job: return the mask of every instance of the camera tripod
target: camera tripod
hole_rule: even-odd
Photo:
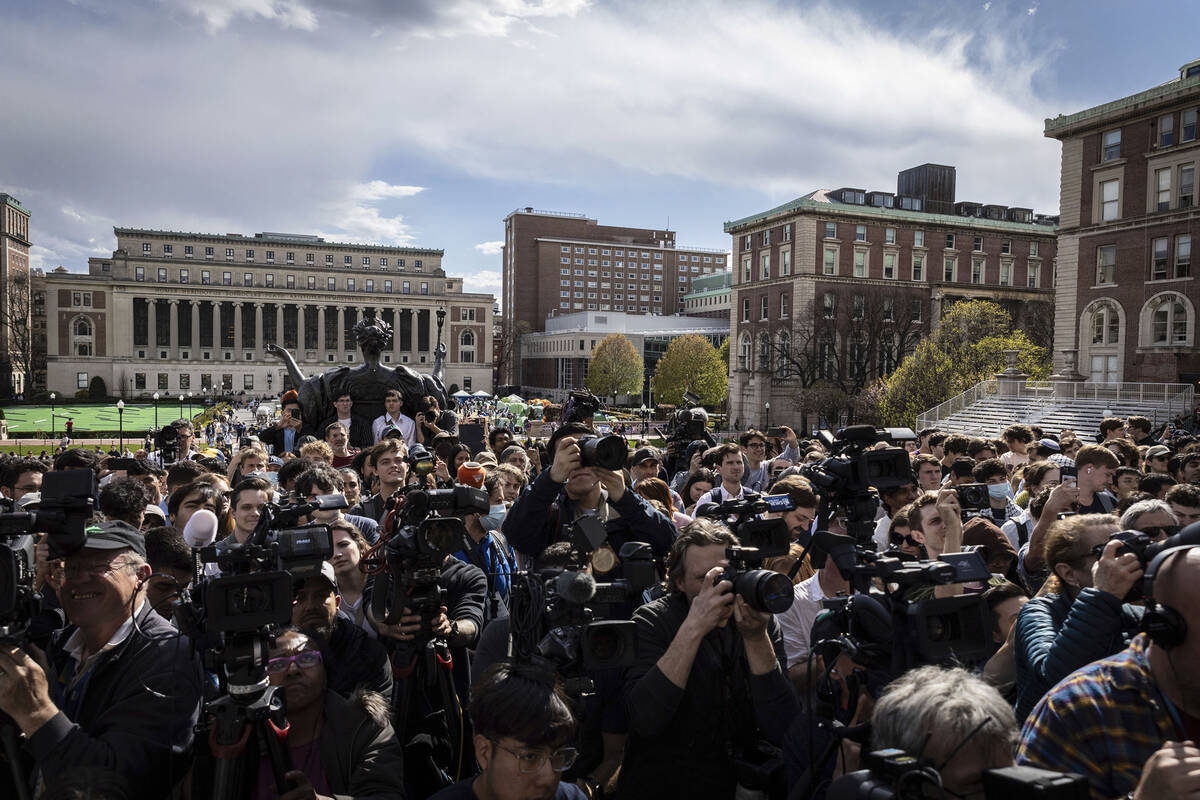
[[[453,679],[453,660],[447,640],[437,637],[414,641],[410,646],[398,648],[392,658],[394,677],[404,682],[396,700],[396,721],[408,731],[417,732],[404,743],[406,762],[410,760],[408,749],[421,747],[426,748],[425,756],[439,775],[427,786],[412,786],[421,797],[432,793],[462,777],[465,742],[464,722]],[[444,720],[449,749],[446,767],[435,758],[437,733],[435,729],[440,715]],[[405,778],[416,783],[423,779],[421,775],[409,773]]]
[[[292,769],[291,754],[286,742],[289,730],[283,698],[276,687],[268,687],[249,702],[231,693],[222,696],[207,705],[205,711],[214,718],[209,728],[209,746],[216,760],[212,798],[236,798],[244,795],[247,763],[243,757],[246,745],[252,733],[256,736],[260,753],[268,757],[277,790],[282,794],[289,789],[284,775]]]

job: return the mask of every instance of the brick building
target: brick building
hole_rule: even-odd
[[[962,299],[987,299],[1006,305],[1018,325],[1049,347],[1055,259],[1055,218],[1035,215],[1032,210],[955,200],[955,168],[928,164],[900,173],[897,193],[848,188],[815,191],[781,206],[724,224],[733,241],[733,260],[730,416],[744,425],[766,423],[769,402],[780,420],[798,419],[801,408],[813,411],[833,405],[852,408],[855,396],[878,376],[889,374],[922,337],[936,327],[946,307]]]
[[[192,393],[277,393],[287,385],[282,361],[266,352],[266,344],[280,344],[291,352],[306,375],[355,361],[359,357],[352,329],[358,320],[375,315],[392,325],[395,338],[382,360],[426,372],[433,366],[438,310],[447,311],[442,336],[448,350],[444,381],[469,390],[492,390],[492,294],[464,293],[462,279],[444,273],[441,250],[331,242],[316,236],[269,233],[246,236],[116,228],[117,248],[110,257],[89,259],[87,274],[71,273],[60,266],[34,282],[44,301],[48,389],[69,397],[100,375],[110,395],[145,396],[157,391],[172,395]]]
[[[691,291],[683,296],[683,313],[688,316],[719,318],[729,320],[731,309],[731,295],[732,275],[729,270],[708,275],[703,275],[693,279]]]
[[[29,235],[30,213],[11,195],[0,193],[0,398],[10,398],[32,389],[32,363],[33,353],[31,329],[31,281],[29,265],[30,240]]]
[[[1045,120],[1045,136],[1062,141],[1060,263],[1055,338],[1059,372],[1075,370],[1094,382],[1194,382],[1200,378],[1200,354],[1195,353],[1196,310],[1200,295],[1191,273],[1192,243],[1200,233],[1195,184],[1200,158],[1197,115],[1200,111],[1200,59],[1181,66],[1178,77],[1154,88],[1073,114]]]
[[[538,211],[526,208],[513,211],[505,219],[502,293],[507,335],[513,337],[516,346],[506,348],[511,369],[504,371],[510,383],[522,384],[520,334],[543,330],[548,316],[586,311],[603,311],[653,315],[672,315],[683,311],[683,296],[691,289],[691,279],[727,269],[724,251],[677,247],[674,231],[601,225],[581,214]]]

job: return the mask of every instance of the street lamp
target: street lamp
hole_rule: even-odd
[[[268,395],[272,394],[273,375],[273,371],[268,371],[266,378],[268,389]]]
[[[185,397],[181,392],[179,398],[180,416],[183,417],[184,413],[184,403]]]
[[[640,413],[643,419],[643,437],[647,436],[648,420],[648,416],[647,414],[648,410],[647,406],[643,403],[640,408]]]
[[[769,422],[770,402],[768,401],[764,403],[765,411],[765,423],[764,427],[769,429]]]
[[[119,454],[124,454],[123,437],[123,413],[125,406],[123,399],[119,399],[116,405],[119,417]]]
[[[192,402],[193,392],[189,391],[187,394],[188,400],[188,416],[190,420],[193,414],[193,407]]]
[[[51,416],[52,434],[51,439],[56,438],[55,426],[56,422],[55,413],[55,407],[56,393],[52,392],[49,395],[51,403]]]
[[[159,426],[158,415],[158,402],[160,399],[160,394],[156,391],[152,396],[154,403],[155,420],[154,425],[155,429],[157,430]]]

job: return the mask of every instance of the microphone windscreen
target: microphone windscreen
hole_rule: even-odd
[[[216,515],[208,509],[200,509],[193,514],[184,527],[181,535],[190,548],[197,549],[209,546],[215,541],[218,529],[218,523]]]
[[[594,597],[596,590],[596,582],[590,574],[580,571],[571,571],[560,574],[555,580],[555,590],[558,595],[575,604],[584,604],[588,602]]]

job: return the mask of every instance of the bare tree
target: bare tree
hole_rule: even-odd
[[[0,343],[7,343],[7,348],[0,347],[0,395],[11,397],[15,394],[14,373],[23,372],[26,392],[32,388],[34,353],[34,336],[32,331],[30,278],[28,272],[21,271],[14,274],[5,288],[4,302],[0,304]]]

